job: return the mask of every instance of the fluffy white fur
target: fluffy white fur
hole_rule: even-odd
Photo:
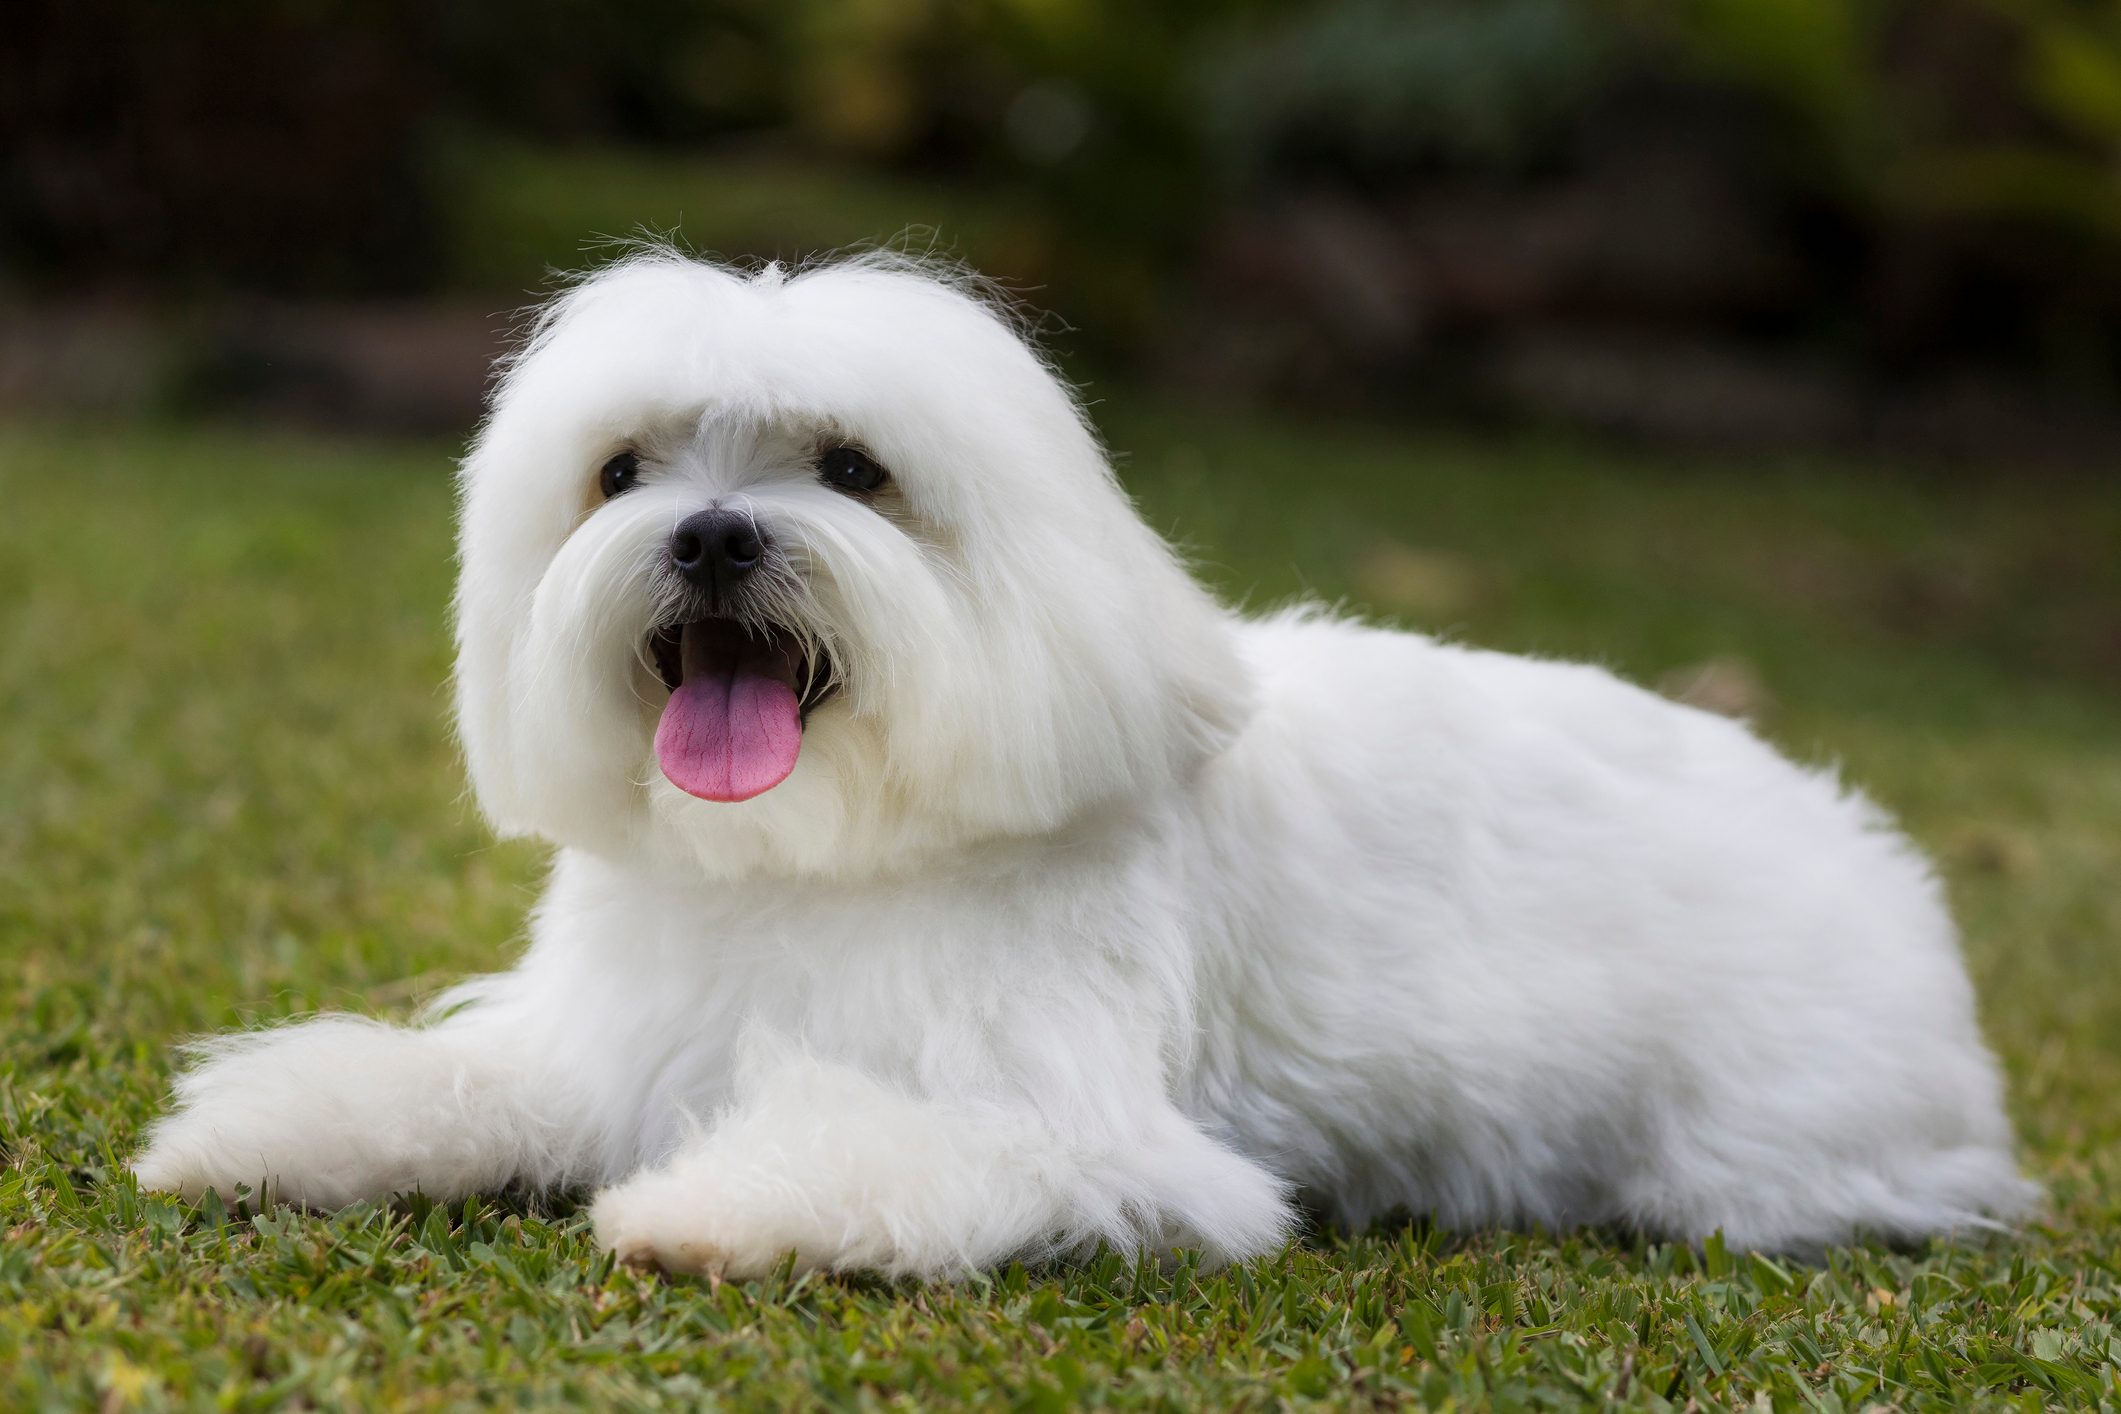
[[[142,1184],[192,1195],[257,1186],[324,1208],[416,1189],[441,1199],[507,1184],[594,1187],[597,1236],[628,1260],[742,1276],[795,1253],[800,1265],[949,1277],[1019,1256],[1184,1244],[1225,1260],[1275,1251],[1299,1194],[1351,1224],[1403,1207],[1451,1224],[1600,1224],[1800,1250],[1868,1231],[1904,1239],[2011,1217],[2030,1205],[1946,909],[1926,863],[1865,799],[1774,754],[1745,730],[1581,667],[1496,655],[1301,611],[1245,620],[1206,595],[1122,495],[1078,406],[1004,318],[958,283],[885,259],[744,274],[656,252],[612,267],[558,299],[504,377],[463,475],[458,712],[476,794],[498,828],[559,847],[518,966],[464,986],[412,1028],[333,1016],[205,1044],[136,1166]],[[845,688],[812,716],[793,776],[742,805],[693,800],[658,772],[650,740],[665,693],[642,648],[668,604],[656,573],[674,522],[711,502],[746,506],[779,545],[771,612],[829,650]],[[810,459],[828,437],[857,437],[896,478],[874,506],[820,485]],[[643,449],[641,487],[603,503],[596,470],[620,446]]]

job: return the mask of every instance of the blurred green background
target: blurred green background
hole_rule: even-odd
[[[503,314],[596,254],[596,238],[669,231],[703,252],[785,260],[862,242],[896,242],[962,256],[1067,322],[1057,350],[1074,368],[1230,400],[1496,423],[1539,421],[1693,444],[1855,446],[1971,461],[2095,462],[2113,447],[2121,369],[2121,5],[2111,0],[851,0],[529,0],[514,4],[307,0],[19,0],[0,59],[0,398],[23,402],[277,411],[368,425],[462,426]]]

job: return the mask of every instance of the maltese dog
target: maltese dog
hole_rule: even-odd
[[[450,992],[411,1027],[334,1014],[203,1043],[135,1166],[144,1187],[338,1206],[411,1192],[592,1189],[596,1240],[626,1263],[739,1277],[794,1265],[946,1279],[1017,1258],[1194,1247],[1212,1262],[1276,1252],[1303,1204],[1351,1226],[1403,1209],[1445,1224],[1603,1225],[1668,1238],[1803,1252],[1865,1232],[1897,1240],[2007,1220],[2031,1207],[1941,890],[1923,859],[1876,808],[1825,773],[1789,764],[1738,724],[1658,698],[1595,669],[1484,652],[1304,609],[1247,619],[1215,601],[1135,512],[1068,388],[971,281],[890,257],[742,273],[656,250],[609,267],[555,299],[501,378],[462,477],[456,717],[478,801],[498,829],[557,849],[521,961]]]

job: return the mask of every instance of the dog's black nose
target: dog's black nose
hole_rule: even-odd
[[[708,508],[684,519],[673,533],[668,547],[672,564],[690,583],[718,598],[729,594],[758,566],[766,547],[751,517],[738,511]]]

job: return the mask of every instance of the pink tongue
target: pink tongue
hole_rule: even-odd
[[[688,794],[711,801],[738,802],[754,797],[781,783],[793,770],[801,747],[802,727],[798,697],[790,683],[772,671],[778,665],[769,653],[727,645],[732,651],[717,651],[712,655],[691,641],[694,631],[690,626],[683,647],[685,674],[661,716],[654,742],[664,775]]]

